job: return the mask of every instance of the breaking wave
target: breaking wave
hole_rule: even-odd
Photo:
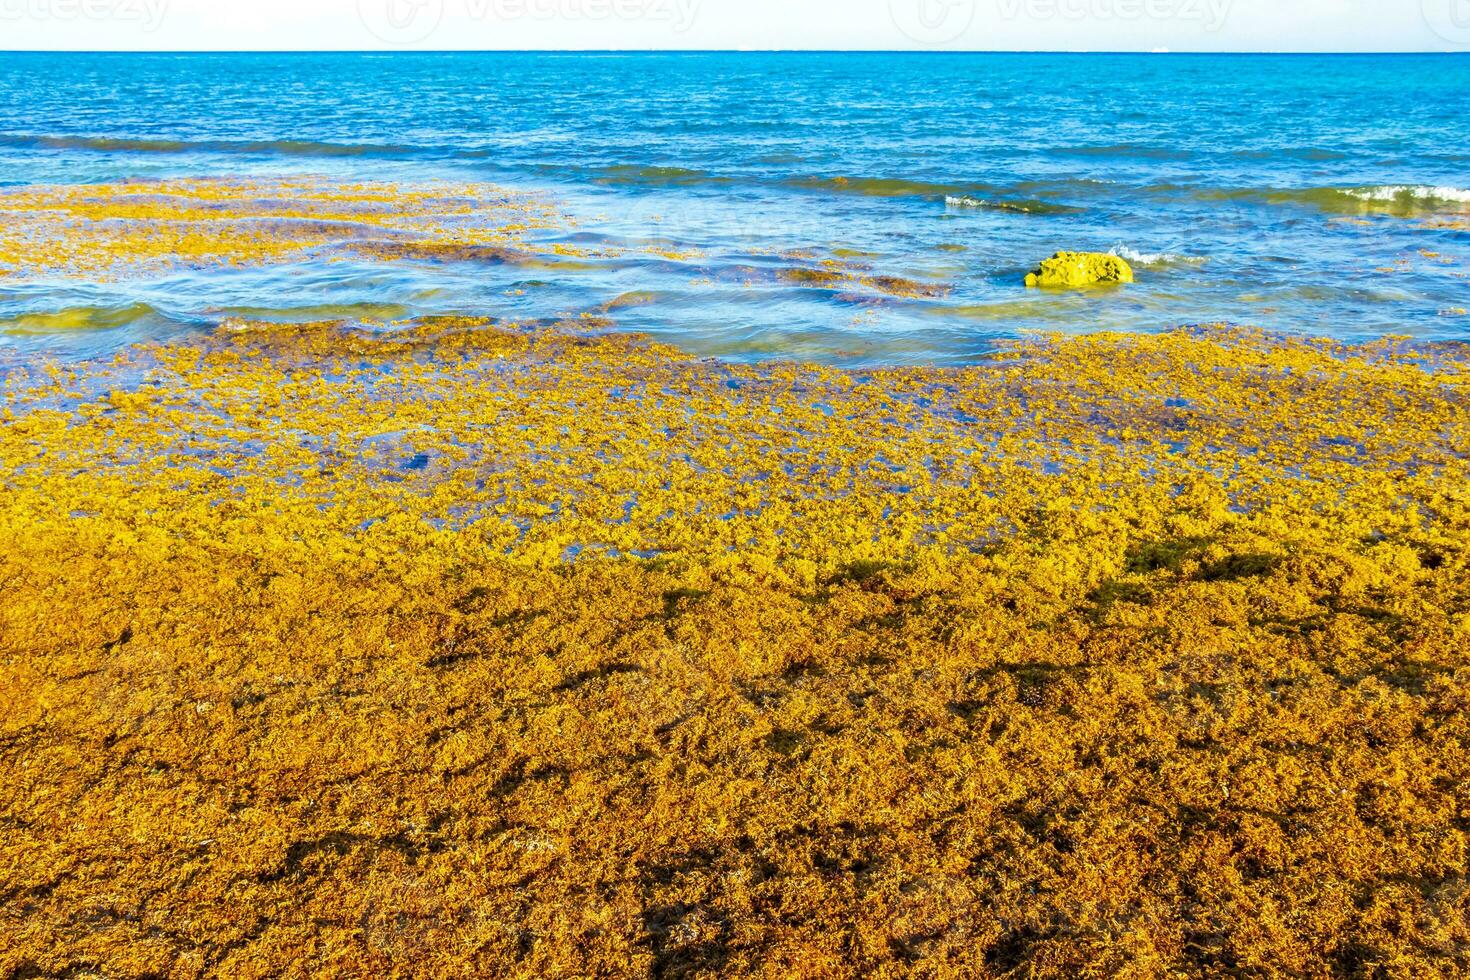
[[[1133,265],[1158,267],[1174,265],[1200,265],[1209,261],[1208,257],[1187,255],[1168,252],[1149,253],[1139,251],[1125,245],[1119,244],[1110,249],[1110,254],[1122,258]]]

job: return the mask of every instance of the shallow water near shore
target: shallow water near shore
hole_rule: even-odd
[[[589,54],[111,55],[0,55],[0,180],[6,188],[164,178],[311,175],[326,180],[485,184],[538,195],[563,219],[531,236],[544,262],[322,261],[307,254],[288,264],[178,267],[106,281],[12,267],[0,279],[0,345],[11,359],[42,351],[75,358],[212,328],[233,315],[299,321],[335,316],[373,320],[459,312],[544,321],[600,310],[613,329],[649,332],[694,353],[744,361],[786,357],[840,364],[969,364],[1022,331],[1159,330],[1182,324],[1227,321],[1356,341],[1393,333],[1425,339],[1465,339],[1470,289],[1470,115],[1455,109],[1470,83],[1470,59],[1452,57]],[[1126,289],[1083,293],[1024,290],[1024,271],[1059,247],[1116,252],[1135,264],[1139,281]],[[835,267],[847,278],[825,282],[787,272]],[[894,289],[850,288],[858,280],[912,284]]]

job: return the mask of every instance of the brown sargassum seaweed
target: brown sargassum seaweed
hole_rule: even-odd
[[[803,365],[714,365],[638,339],[445,319],[368,332],[327,324],[230,330],[204,342],[135,349],[109,362],[12,368],[3,386],[0,629],[6,695],[0,707],[0,971],[11,976],[1271,976],[1458,977],[1467,971],[1470,653],[1467,365],[1463,349],[1294,341],[1238,329],[1029,341],[974,368],[850,372]]]

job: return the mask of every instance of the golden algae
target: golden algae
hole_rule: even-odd
[[[851,282],[848,277],[834,268],[817,269],[798,267],[781,269],[778,274],[781,279],[796,285],[818,288],[839,288]]]
[[[357,183],[313,177],[145,180],[111,184],[21,188],[0,192],[0,277],[57,275],[97,280],[156,275],[181,270],[260,266],[314,259],[466,264],[566,271],[596,269],[600,260],[625,258],[629,251],[616,245],[587,246],[538,240],[548,231],[565,231],[576,222],[539,196],[484,184],[425,184]],[[749,265],[740,270],[752,283],[774,281],[803,287],[857,290],[867,300],[878,294],[909,298],[936,298],[950,294],[950,285],[875,272],[853,260],[859,253],[838,249],[818,267],[767,268]],[[699,251],[671,242],[637,246],[636,253],[692,265],[704,257]]]
[[[1050,287],[1073,288],[1096,284],[1121,283],[1130,283],[1134,281],[1134,274],[1128,262],[1116,255],[1101,253],[1086,253],[1063,251],[1041,262],[1040,267],[1026,276],[1025,285],[1029,287]]]
[[[398,185],[383,183],[351,183],[304,177],[272,179],[190,179],[26,188],[0,192],[0,274],[47,273],[101,278],[207,265],[248,265],[288,261],[316,252],[368,251],[376,258],[506,260],[517,255],[528,232],[566,225],[566,219],[542,199],[481,184]]]
[[[640,339],[441,317],[369,332],[338,324],[236,325],[203,342],[136,348],[105,362],[10,367],[0,390],[0,644],[9,695],[1,704],[0,970],[8,974],[960,977],[1129,975],[1462,976],[1470,963],[1467,815],[1470,811],[1470,368],[1463,345],[1337,345],[1237,329],[1029,340],[974,368],[843,371],[801,364],[718,365]]]
[[[110,330],[127,325],[157,314],[153,308],[145,304],[134,304],[122,307],[71,307],[51,313],[30,313],[8,318],[0,318],[0,333],[18,336],[92,330]]]
[[[860,281],[864,285],[886,294],[909,298],[939,298],[949,295],[951,288],[947,285],[921,281],[893,275],[863,276]]]
[[[829,289],[850,289],[854,287],[863,287],[879,293],[908,298],[940,298],[952,292],[948,285],[892,275],[874,275],[852,264],[829,260],[821,268],[799,267],[782,268],[777,274],[779,280],[802,287]]]

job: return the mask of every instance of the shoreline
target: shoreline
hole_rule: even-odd
[[[296,175],[175,178],[13,188],[0,191],[0,281],[10,298],[0,325],[0,347],[23,346],[70,358],[106,355],[134,342],[210,327],[230,318],[308,321],[335,318],[390,320],[487,309],[510,321],[553,323],[582,311],[712,356],[752,362],[780,355],[860,368],[899,363],[961,365],[983,361],[995,344],[1035,328],[1083,335],[1102,325],[1127,332],[1151,332],[1160,324],[1260,320],[1285,333],[1324,334],[1351,341],[1405,332],[1430,341],[1463,338],[1463,258],[1455,241],[1464,219],[1463,189],[1404,185],[1222,196],[1207,207],[1298,215],[1338,258],[1332,270],[1311,271],[1297,245],[1278,239],[1269,255],[1244,260],[1236,253],[1108,231],[1041,214],[948,207],[915,185],[901,203],[865,194],[894,182],[826,179],[849,201],[832,220],[852,221],[853,239],[834,239],[828,225],[785,221],[789,200],[772,198],[749,204],[678,190],[554,194],[547,189],[511,189],[460,178],[404,181]],[[1022,289],[1025,274],[1060,247],[1116,255],[1141,267],[1126,291]],[[1345,200],[1357,217],[1336,213],[1321,195]],[[883,213],[902,225],[884,239]]]

